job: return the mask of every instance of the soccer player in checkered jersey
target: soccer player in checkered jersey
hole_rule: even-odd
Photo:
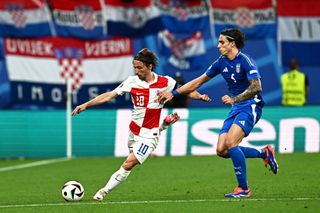
[[[203,84],[219,74],[225,79],[228,87],[229,95],[224,95],[221,99],[222,103],[231,105],[232,106],[227,118],[225,120],[219,134],[217,148],[217,155],[224,158],[231,158],[238,183],[238,185],[232,193],[225,194],[225,197],[231,198],[242,197],[249,197],[251,193],[247,183],[246,170],[246,158],[262,158],[266,166],[269,164],[270,168],[275,175],[278,171],[278,165],[275,158],[274,149],[269,145],[260,150],[254,148],[239,146],[243,138],[249,135],[254,126],[261,117],[264,102],[260,94],[262,89],[259,72],[255,63],[249,56],[241,51],[244,46],[244,35],[239,29],[228,29],[221,32],[219,38],[217,47],[221,54],[201,76],[187,83],[173,92],[163,92],[159,94],[158,100],[165,103],[170,100],[177,94],[187,94],[197,89]]]
[[[98,191],[93,197],[93,200],[100,201],[113,189],[126,180],[133,168],[137,165],[143,163],[156,148],[159,140],[160,132],[181,118],[175,113],[166,117],[160,126],[159,125],[161,111],[164,105],[157,100],[160,92],[168,91],[169,92],[173,90],[176,82],[171,77],[158,75],[153,71],[157,64],[157,57],[153,52],[146,48],[144,48],[134,57],[133,66],[136,76],[130,76],[115,89],[112,91],[104,93],[85,103],[76,107],[72,113],[73,116],[85,110],[89,107],[111,101],[119,95],[122,95],[127,92],[131,94],[133,104],[134,108],[132,112],[129,135],[128,140],[129,154],[127,158],[123,163],[119,170],[112,175],[106,185]],[[196,91],[187,95],[191,98],[209,102],[211,99],[205,94],[201,94]]]

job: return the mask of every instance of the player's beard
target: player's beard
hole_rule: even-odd
[[[144,81],[145,79],[145,75],[140,73],[141,74],[136,73],[136,74],[140,80]]]

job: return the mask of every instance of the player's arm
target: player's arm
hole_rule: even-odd
[[[205,74],[202,75],[197,78],[191,81],[178,88],[176,91],[180,94],[190,94],[190,93],[195,91],[196,90],[204,83],[212,79]]]
[[[262,91],[262,87],[261,82],[259,78],[254,78],[254,79],[249,80],[250,84],[246,90],[240,94],[232,98],[230,96],[226,95],[221,98],[221,101],[225,104],[232,104],[236,103],[253,98],[256,95]]]
[[[160,92],[158,97],[158,101],[161,103],[165,103],[171,100],[175,94],[189,94],[193,92],[197,89],[204,83],[210,80],[212,78],[208,77],[205,73],[197,78],[183,85],[173,92]],[[198,95],[196,99],[200,99]],[[196,97],[196,96],[191,95],[191,96]],[[196,95],[196,94],[197,93],[193,94]]]
[[[80,113],[81,112],[92,106],[98,105],[102,104],[106,102],[109,102],[118,96],[118,95],[115,90],[107,92],[99,95],[93,99],[78,106],[73,110],[72,114],[73,116]]]
[[[196,90],[192,92],[187,95],[188,97],[193,99],[200,100],[208,102],[211,102],[211,98],[206,94],[201,94],[197,91]]]

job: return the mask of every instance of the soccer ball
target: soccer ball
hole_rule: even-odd
[[[65,200],[68,201],[74,202],[75,201],[79,201],[83,198],[84,194],[84,188],[81,183],[80,183],[76,181],[69,181],[65,183],[62,188],[62,195]]]

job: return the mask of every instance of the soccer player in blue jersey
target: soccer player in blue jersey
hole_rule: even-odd
[[[225,197],[231,198],[244,197],[250,197],[251,193],[247,183],[246,158],[262,158],[266,166],[269,165],[273,173],[277,174],[279,168],[275,156],[274,149],[269,145],[260,150],[254,148],[239,146],[243,138],[249,135],[254,126],[261,117],[264,102],[260,94],[262,89],[259,72],[255,63],[249,56],[240,51],[244,46],[244,35],[239,29],[228,29],[221,32],[219,38],[217,47],[222,55],[213,62],[209,68],[199,77],[187,83],[171,93],[171,92],[160,93],[158,99],[165,103],[173,98],[176,94],[188,94],[197,89],[203,84],[219,74],[221,74],[227,83],[229,94],[222,97],[221,100],[224,104],[231,104],[231,109],[221,128],[218,140],[217,149],[217,155],[224,158],[231,158],[238,183],[238,185],[232,193],[225,194]]]

